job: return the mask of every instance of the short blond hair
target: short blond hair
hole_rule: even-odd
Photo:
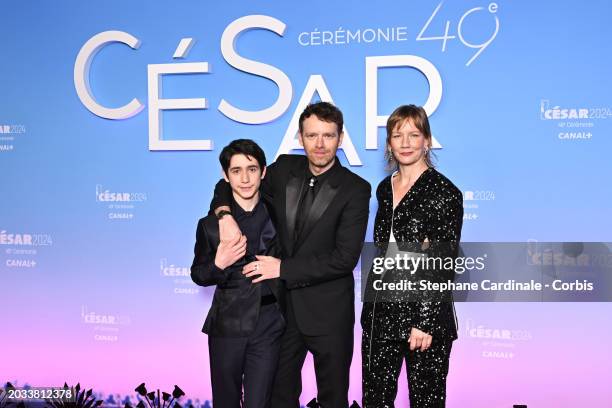
[[[390,142],[393,131],[399,126],[401,127],[406,121],[410,121],[424,136],[428,146],[428,149],[424,159],[428,167],[434,167],[432,159],[431,144],[432,146],[432,136],[427,114],[422,107],[411,104],[409,105],[404,105],[397,107],[387,120],[386,128],[387,134],[386,141],[385,158],[390,168],[394,168],[398,166],[393,155],[388,148],[390,146]]]

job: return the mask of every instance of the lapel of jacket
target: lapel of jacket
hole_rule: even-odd
[[[317,222],[332,202],[339,190],[344,174],[344,168],[340,167],[334,175],[330,176],[326,183],[323,184],[316,196],[309,213],[302,232],[298,238],[299,244],[296,244],[296,250],[298,245],[302,243],[311,232]]]
[[[303,183],[303,175],[298,175],[299,171],[292,169],[286,186],[286,198],[285,202],[287,226],[289,255],[293,253],[296,217],[300,198],[302,193]]]

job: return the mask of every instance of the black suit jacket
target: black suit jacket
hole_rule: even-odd
[[[374,226],[374,242],[380,247],[381,255],[385,252],[392,230],[398,246],[408,245],[410,251],[420,247],[426,237],[429,241],[429,247],[423,252],[428,256],[444,259],[457,257],[461,235],[463,215],[463,204],[462,193],[450,180],[433,168],[429,168],[420,176],[394,209],[391,176],[386,177],[379,185],[377,189],[378,208]],[[380,302],[372,301],[364,302],[362,311],[361,322],[363,330],[370,332],[371,337],[399,340],[407,340],[413,326],[440,339],[451,340],[457,339],[457,330],[451,291],[445,293],[441,302],[434,294],[424,291],[418,291],[425,301],[392,301]],[[427,275],[417,275],[434,282],[454,280],[454,272],[443,270],[433,270]],[[369,273],[366,290],[371,290],[374,274]]]
[[[217,267],[214,263],[217,248],[220,243],[218,221],[214,215],[209,215],[199,220],[197,229],[193,263],[191,269],[191,278],[197,284],[203,286],[217,285],[211,307],[205,321],[202,331],[212,336],[227,337],[242,337],[247,336],[254,331],[259,315],[262,289],[262,285],[266,285],[278,300],[280,296],[278,279],[264,281],[256,284],[252,284],[252,278],[246,278],[242,273],[242,267],[249,262],[256,260],[253,256],[246,256],[232,265],[223,270]],[[279,256],[279,250],[276,239],[276,231],[271,221],[268,210],[263,203],[259,203],[256,211],[262,211],[257,217],[244,218],[244,222],[256,222],[258,225],[249,225],[256,233],[256,242],[250,242],[249,246],[254,254],[261,255]]]
[[[371,188],[369,183],[342,166],[327,178],[320,188],[298,241],[294,239],[298,207],[309,163],[305,155],[281,155],[268,169],[261,188],[263,195],[269,206],[276,227],[282,254],[280,277],[284,289],[281,294],[281,303],[284,307],[287,301],[291,301],[297,325],[300,331],[307,335],[322,335],[345,329],[352,329],[354,325],[354,284],[353,271],[359,258],[367,226]],[[227,204],[228,184],[222,180],[217,185],[211,209]]]

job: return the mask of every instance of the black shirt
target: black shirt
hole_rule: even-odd
[[[238,268],[241,274],[244,265],[257,260],[255,255],[269,254],[271,249],[269,247],[271,242],[270,237],[275,235],[275,230],[269,216],[264,207],[263,200],[260,199],[251,211],[246,211],[232,198],[231,209],[232,215],[236,221],[242,233],[247,239],[247,247],[245,256],[240,260],[229,267],[233,269]],[[262,285],[261,296],[267,295],[272,293],[268,285]]]
[[[297,218],[294,240],[297,241],[305,224],[308,214],[304,214],[311,208],[305,209],[304,206],[304,200],[310,188],[310,183],[313,178],[315,179],[313,189],[314,187],[314,197],[316,197],[322,186],[329,178],[333,174],[338,171],[341,167],[339,160],[336,155],[334,159],[334,164],[328,170],[317,176],[313,175],[308,166],[306,168],[302,185],[301,193],[297,215],[298,219]]]
[[[314,176],[308,166],[306,169],[304,181],[303,180],[302,195],[300,201],[302,201],[308,187],[310,179],[314,177],[316,180],[314,187],[315,195],[316,195],[325,181],[333,174],[338,171],[341,167],[339,160],[336,155],[334,159],[334,163],[331,168],[326,171],[318,176]]]

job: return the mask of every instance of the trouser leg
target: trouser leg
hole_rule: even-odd
[[[371,338],[369,333],[364,331],[362,338],[362,391],[363,395],[362,404],[363,408],[393,408],[395,399],[397,394],[397,384],[407,346],[400,341],[375,338]]]
[[[276,304],[261,306],[260,314],[255,331],[249,338],[245,356],[244,373],[244,396],[245,408],[268,408],[270,403],[273,381],[277,369],[281,338],[284,328],[284,321]]]
[[[425,351],[412,351],[408,350],[406,357],[408,375],[410,406],[412,408],[440,408],[445,407],[446,389],[446,382],[449,366],[449,359],[452,346],[452,341],[433,338],[431,347]]]
[[[300,408],[299,399],[302,389],[301,372],[307,352],[306,346],[303,340],[302,335],[298,330],[294,315],[289,301],[287,307],[286,320],[287,318],[287,326],[281,340],[278,368],[275,377],[272,393],[271,408]]]
[[[244,356],[247,344],[248,338],[244,337],[237,338],[221,337],[213,337],[209,336],[208,340],[209,344],[209,355],[213,400],[213,406],[216,408],[238,408],[240,405],[240,400],[242,392],[242,380]]]
[[[313,355],[314,365],[317,384],[317,401],[324,408],[346,408],[348,405],[348,392],[349,386],[350,368],[353,352],[353,327],[349,327],[339,328],[333,333],[317,336],[304,336],[307,348]]]

